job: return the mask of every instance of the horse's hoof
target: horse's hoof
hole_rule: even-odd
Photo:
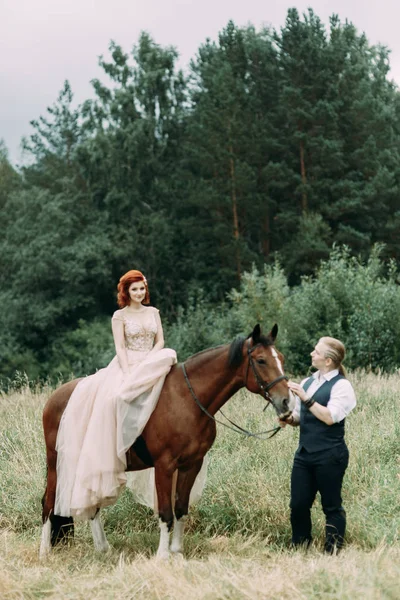
[[[106,542],[105,544],[97,547],[95,547],[95,551],[102,554],[105,554],[111,551],[111,546]]]
[[[40,548],[39,551],[39,560],[41,561],[46,559],[49,555],[51,551],[52,546],[51,545],[51,522],[48,518],[42,528]]]
[[[50,555],[50,550],[43,550],[42,547],[39,551],[39,561],[43,561],[47,559]]]

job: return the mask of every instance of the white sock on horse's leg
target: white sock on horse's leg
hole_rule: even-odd
[[[51,550],[51,522],[49,517],[44,524],[42,528],[41,541],[39,555],[40,560],[46,559]]]
[[[159,546],[156,554],[157,558],[166,559],[169,557],[169,534],[168,525],[159,518],[160,536]]]
[[[174,525],[171,545],[170,549],[172,553],[183,553],[183,536],[186,523],[188,517],[185,515],[178,520],[174,517]]]
[[[107,552],[110,547],[106,538],[102,523],[100,519],[100,511],[98,511],[95,517],[90,520],[90,524],[92,533],[95,550],[101,552]]]

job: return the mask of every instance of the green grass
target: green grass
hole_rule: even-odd
[[[112,550],[105,556],[95,554],[87,522],[77,524],[74,546],[57,549],[43,565],[38,560],[40,532],[40,500],[44,490],[45,458],[41,419],[42,408],[51,390],[25,388],[0,397],[0,598],[177,598],[244,598],[359,599],[398,598],[400,581],[400,441],[399,375],[383,376],[359,373],[352,376],[359,404],[346,423],[346,436],[350,451],[350,464],[345,477],[343,496],[348,519],[347,547],[337,558],[322,555],[324,522],[319,500],[313,508],[314,546],[307,554],[290,550],[289,497],[290,471],[299,431],[288,427],[269,441],[245,439],[221,427],[210,455],[208,482],[201,502],[192,509],[185,539],[185,560],[157,561],[154,557],[158,541],[158,522],[146,508],[132,503],[130,492],[126,491],[115,506],[103,511],[105,527]],[[276,422],[272,410],[262,413],[263,400],[241,391],[226,407],[227,414],[236,421],[254,430],[268,429]]]

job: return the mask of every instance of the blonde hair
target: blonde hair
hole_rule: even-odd
[[[320,338],[319,342],[323,343],[326,347],[324,354],[324,358],[330,358],[335,366],[344,377],[347,377],[347,373],[345,368],[342,363],[345,357],[346,350],[344,344],[340,340],[327,336]]]

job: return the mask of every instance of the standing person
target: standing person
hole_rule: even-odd
[[[293,382],[288,382],[289,388],[298,396],[295,409],[288,421],[291,426],[300,426],[300,437],[298,449],[295,454],[291,478],[291,510],[292,544],[296,546],[311,543],[311,510],[317,491],[320,491],[322,507],[326,518],[326,530],[325,551],[331,554],[343,546],[346,524],[346,514],[342,504],[341,492],[343,477],[348,464],[349,454],[344,438],[345,430],[345,418],[356,405],[355,393],[352,386],[346,377],[346,372],[342,363],[345,356],[345,347],[339,340],[329,337],[321,337],[311,354],[313,367],[319,370],[312,376],[303,380],[300,385]],[[287,423],[281,422],[283,426]]]
[[[141,433],[155,408],[166,376],[176,361],[176,352],[171,349],[164,349],[163,331],[158,309],[148,306],[150,300],[147,280],[140,271],[130,270],[122,276],[118,284],[118,304],[120,308],[112,316],[112,330],[117,354],[107,367],[81,380],[73,392],[61,420],[56,442],[57,458],[57,488],[54,514],[66,517],[92,518],[101,507],[113,504],[126,484],[126,452]]]

